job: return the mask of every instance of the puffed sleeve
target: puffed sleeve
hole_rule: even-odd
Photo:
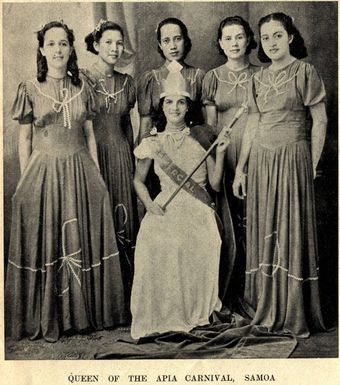
[[[127,85],[126,85],[128,100],[128,105],[129,109],[132,109],[134,106],[136,102],[136,89],[134,80],[130,75],[126,75],[127,77]]]
[[[198,83],[200,92],[200,96],[202,94],[203,80],[206,74],[207,73],[203,70],[199,68],[198,69],[196,75],[196,82]]]
[[[89,120],[93,120],[98,112],[98,108],[99,108],[96,101],[95,93],[93,89],[89,83],[84,79],[84,89],[86,100],[86,119]]]
[[[258,113],[259,111],[258,106],[256,100],[256,88],[257,76],[261,74],[259,73],[252,75],[249,82],[248,81],[247,92],[247,105],[248,113]]]
[[[137,83],[137,95],[138,107],[138,111],[141,116],[146,116],[151,114],[152,108],[152,96],[154,81],[152,72],[147,72],[141,76]]]
[[[143,159],[147,158],[152,159],[154,158],[154,154],[157,149],[159,146],[159,140],[157,136],[152,136],[143,139],[140,144],[136,147],[134,151],[134,155],[139,159]]]
[[[33,107],[28,92],[27,87],[25,81],[19,84],[17,93],[16,98],[13,104],[11,112],[12,119],[18,120],[19,124],[29,124],[33,122]]]
[[[312,106],[322,102],[326,102],[326,93],[324,84],[320,76],[313,65],[309,63],[301,62],[300,68],[297,73],[297,86],[299,91],[302,98],[303,104],[306,106]]]
[[[215,105],[215,97],[217,89],[218,81],[215,74],[213,70],[209,71],[208,71],[203,80],[202,97],[202,101],[203,105]]]

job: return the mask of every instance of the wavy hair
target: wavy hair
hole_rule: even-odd
[[[167,123],[167,120],[163,110],[163,106],[165,97],[164,97],[160,99],[158,111],[157,115],[155,118],[155,125],[157,129],[158,133],[164,131]],[[189,97],[186,97],[187,104],[188,108],[188,110],[185,116],[185,122],[189,128],[192,126],[195,119],[193,102]]]
[[[121,33],[123,40],[124,38],[124,34],[123,30],[120,25],[117,24],[111,21],[104,20],[100,20],[95,29],[84,38],[86,45],[88,51],[98,56],[98,52],[95,50],[94,46],[94,42],[99,43],[100,40],[104,32],[107,30],[119,31]]]
[[[293,36],[293,40],[289,45],[290,54],[299,60],[308,56],[306,46],[305,48],[304,40],[301,35],[299,31],[294,24],[293,19],[289,16],[281,12],[277,12],[265,16],[261,18],[258,24],[259,33],[261,37],[261,29],[262,25],[272,20],[280,22],[286,31],[289,36]],[[265,53],[262,46],[261,38],[258,51],[258,57],[261,62],[271,62],[271,60]]]
[[[232,25],[238,25],[242,26],[246,35],[248,42],[248,44],[245,53],[247,55],[249,55],[252,49],[254,49],[257,47],[257,43],[254,37],[254,33],[250,26],[248,22],[246,21],[241,17],[236,15],[236,16],[227,17],[221,21],[221,22],[218,29],[217,38],[216,44],[220,54],[224,56],[226,56],[223,50],[220,46],[219,41],[221,40],[222,36],[223,29],[225,26]]]
[[[44,44],[45,35],[47,31],[53,28],[62,28],[66,32],[67,38],[71,48],[70,56],[67,65],[67,73],[70,77],[73,85],[78,86],[82,83],[79,77],[79,71],[77,63],[77,56],[74,47],[74,39],[75,41],[73,30],[69,29],[67,25],[60,21],[53,21],[44,25],[41,30],[37,32],[38,45],[37,54],[37,80],[40,82],[45,82],[48,70],[48,66],[46,58],[42,54],[40,49],[43,48]]]

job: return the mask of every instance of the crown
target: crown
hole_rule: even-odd
[[[180,71],[183,67],[176,61],[172,61],[168,66],[169,73],[166,79],[161,80],[161,87],[160,98],[171,95],[180,95],[185,96],[191,98],[190,92],[190,88],[188,80],[183,77]]]

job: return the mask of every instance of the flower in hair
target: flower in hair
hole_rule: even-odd
[[[94,30],[94,34],[100,31],[101,28],[103,24],[104,24],[108,21],[104,19],[100,19],[96,26]]]
[[[158,132],[156,127],[153,127],[150,131],[150,135],[156,135]]]

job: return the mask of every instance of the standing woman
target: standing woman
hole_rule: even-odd
[[[99,110],[93,121],[94,132],[96,137],[98,156],[100,169],[109,191],[111,206],[116,232],[116,237],[120,254],[120,259],[126,298],[130,299],[133,271],[133,260],[136,236],[138,229],[137,202],[133,186],[134,160],[132,151],[133,145],[133,135],[130,117],[130,111],[136,102],[134,83],[131,76],[117,72],[114,68],[124,51],[124,36],[122,28],[114,22],[101,20],[93,32],[86,36],[85,41],[87,45],[87,50],[97,56],[97,61],[90,69],[83,72],[93,86]],[[127,310],[129,305],[127,300]]]
[[[256,48],[257,44],[254,38],[254,34],[247,21],[238,15],[223,19],[219,26],[217,37],[219,52],[226,57],[226,63],[208,72],[204,78],[202,99],[205,106],[208,124],[216,128],[216,135],[220,132],[223,126],[227,126],[239,108],[247,103],[247,88],[253,73],[259,68],[249,62],[249,55],[252,49]],[[244,284],[241,275],[244,279],[245,251],[245,208],[243,202],[234,197],[232,189],[236,166],[240,155],[242,139],[247,120],[247,115],[245,112],[237,121],[232,130],[231,141],[226,154],[226,162],[225,189],[230,209],[236,239],[236,259],[228,296],[228,302],[237,295],[243,297]]]
[[[324,144],[327,120],[325,108],[325,90],[324,85],[314,66],[298,59],[306,57],[307,53],[303,39],[293,23],[292,18],[282,13],[273,13],[262,18],[259,22],[259,29],[261,40],[258,56],[261,61],[271,63],[269,67],[254,75],[249,101],[249,118],[243,139],[241,155],[237,166],[234,187],[235,195],[241,198],[245,195],[245,168],[248,163],[247,202],[247,261],[245,299],[256,310],[252,323],[263,325],[274,331],[289,332],[301,337],[308,337],[311,331],[324,328],[320,305],[318,275],[318,259],[313,181]],[[310,114],[312,121],[311,128],[307,120]]]
[[[79,79],[76,54],[73,46],[74,38],[73,32],[62,22],[53,21],[47,24],[38,32],[37,77],[20,84],[12,112],[14,118],[20,122],[19,149],[21,177],[13,198],[13,212],[6,287],[6,296],[8,331],[15,340],[26,335],[33,339],[41,336],[50,342],[56,341],[63,332],[111,327],[125,322],[124,297],[118,251],[115,238],[108,193],[104,182],[99,173],[97,154],[91,119],[94,115],[94,97],[89,87]]]
[[[193,103],[192,115],[190,119],[193,125],[203,123],[203,118],[201,100],[202,84],[204,73],[201,69],[193,67],[185,63],[185,59],[191,49],[191,42],[186,25],[180,20],[176,18],[167,18],[160,22],[157,27],[157,31],[158,51],[165,61],[163,65],[159,68],[148,71],[142,75],[138,82],[137,95],[140,118],[139,141],[149,133],[151,128],[156,124],[161,113],[159,109],[160,93],[160,89],[162,80],[166,79],[169,73],[168,67],[171,62],[176,61],[181,65],[181,73],[183,77],[189,81],[190,89],[190,97]]]

